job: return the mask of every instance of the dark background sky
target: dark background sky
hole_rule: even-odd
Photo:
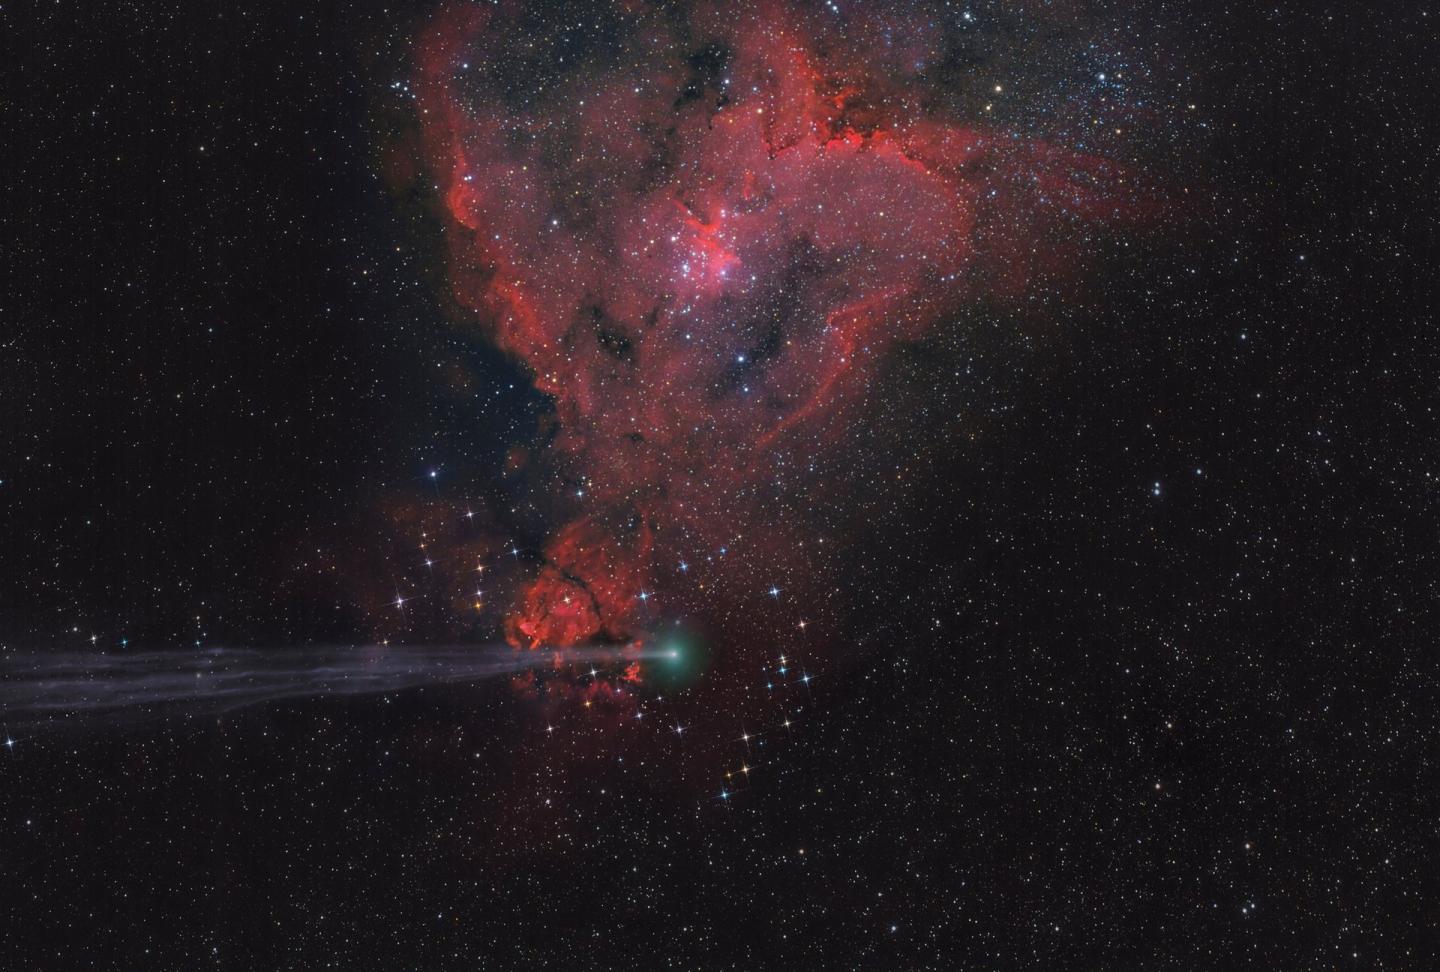
[[[36,21],[16,76],[45,95],[12,103],[17,180],[6,219],[14,234],[10,359],[16,388],[7,447],[8,526],[21,538],[4,573],[13,634],[47,643],[78,625],[85,636],[152,642],[194,636],[199,613],[211,639],[303,640],[342,634],[348,621],[287,597],[282,587],[299,538],[324,527],[364,530],[367,507],[388,489],[418,488],[442,461],[448,472],[493,468],[521,418],[538,406],[522,375],[478,339],[466,343],[446,325],[433,280],[439,272],[421,209],[393,198],[381,179],[382,140],[373,123],[393,120],[388,78],[403,76],[414,20],[359,7],[285,11],[118,7],[104,12],[55,9]],[[463,416],[437,380],[437,363],[458,359],[482,373],[493,391]]]
[[[1201,226],[1106,267],[1102,297],[1065,312],[1063,337],[1035,346],[1001,317],[966,347],[900,357],[873,434],[928,437],[927,471],[900,497],[859,507],[855,536],[868,539],[846,579],[858,657],[821,687],[803,731],[773,740],[775,772],[722,809],[657,761],[627,766],[615,751],[555,770],[510,693],[439,690],[394,701],[283,706],[221,725],[203,719],[97,736],[23,735],[0,755],[0,947],[7,968],[660,967],[1055,968],[1429,968],[1435,956],[1437,832],[1437,532],[1434,19],[1418,4],[1373,8],[1208,3],[1182,13],[1146,3],[1103,13],[1171,46],[1155,56],[1192,83],[1211,129],[1174,162],[1213,202]],[[455,488],[498,496],[500,459],[544,408],[519,370],[448,323],[434,230],[423,201],[395,196],[382,176],[385,144],[406,122],[389,86],[403,77],[418,11],[305,3],[279,5],[47,4],[2,10],[6,181],[0,227],[0,650],[223,642],[278,645],[366,638],[363,605],[294,582],[296,546],[320,534],[384,562],[392,540],[374,511],[388,494]],[[963,356],[973,381],[938,400],[987,418],[977,441],[933,426],[921,402]],[[486,391],[461,400],[436,375],[459,360]],[[1024,16],[973,5],[1016,32]]]

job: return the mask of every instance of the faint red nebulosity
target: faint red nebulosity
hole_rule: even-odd
[[[649,527],[641,520],[630,535],[623,538],[601,528],[592,521],[582,519],[565,526],[546,548],[547,561],[540,573],[523,591],[520,607],[507,619],[506,634],[512,644],[528,648],[572,646],[599,637],[618,642],[631,637],[624,625],[640,587],[650,548]]]
[[[630,54],[556,70],[563,81],[542,95],[519,97],[502,89],[518,33],[513,9],[467,4],[442,9],[417,46],[419,107],[425,152],[446,210],[450,282],[456,299],[486,323],[498,345],[527,364],[539,389],[553,396],[558,422],[555,444],[585,486],[587,512],[554,533],[539,573],[525,585],[506,622],[507,639],[524,648],[626,640],[638,631],[641,599],[658,558],[668,563],[730,542],[742,522],[774,556],[795,546],[761,483],[777,464],[794,468],[840,441],[888,347],[925,336],[979,298],[1010,300],[1041,284],[1054,288],[1079,264],[1085,233],[1108,226],[1133,226],[1156,218],[1160,205],[1125,168],[1100,158],[965,125],[926,103],[902,66],[932,42],[917,24],[902,45],[867,42],[863,21],[843,37],[786,5],[702,6],[684,24],[644,3],[624,4]]]

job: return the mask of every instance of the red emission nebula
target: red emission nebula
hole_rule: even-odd
[[[541,569],[522,584],[504,624],[509,641],[525,648],[635,639],[656,616],[645,604],[679,563],[705,558],[713,585],[770,585],[759,569],[796,554],[799,529],[772,484],[783,469],[791,495],[822,486],[805,478],[813,457],[841,447],[888,348],[954,322],[980,298],[1004,303],[1062,283],[1080,264],[1087,234],[1152,222],[1160,206],[1124,166],[951,118],[916,70],[938,42],[923,25],[851,17],[844,27],[784,4],[701,5],[683,18],[666,8],[630,3],[605,11],[613,33],[523,86],[514,77],[538,43],[521,9],[463,6],[442,9],[419,38],[417,94],[425,157],[443,203],[452,294],[555,402],[555,458],[584,500],[547,543]]]

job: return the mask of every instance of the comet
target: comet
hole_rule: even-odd
[[[111,653],[59,651],[11,654],[0,660],[0,724],[12,729],[57,728],[96,728],[182,715],[223,714],[286,699],[375,695],[443,684],[478,682],[542,668],[599,667],[665,657],[670,648],[649,649],[633,643],[624,646],[584,647],[521,652],[502,645],[440,645],[396,647],[387,645],[166,649]]]

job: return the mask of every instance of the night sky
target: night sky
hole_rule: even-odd
[[[0,242],[0,959],[5,969],[1433,969],[1440,960],[1440,446],[1437,441],[1437,15],[1424,4],[757,1],[741,4],[664,2],[168,4],[164,2],[0,6],[6,176]]]

